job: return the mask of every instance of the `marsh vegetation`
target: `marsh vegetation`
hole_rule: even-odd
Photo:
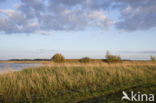
[[[35,103],[78,103],[76,102],[85,103],[99,103],[108,102],[112,101],[112,103],[120,102],[121,96],[121,90],[140,90],[145,92],[149,92],[156,93],[156,78],[155,80],[156,72],[156,64],[152,62],[126,62],[109,64],[104,62],[95,63],[93,62],[91,63],[60,63],[62,64],[55,63],[47,64],[47,66],[40,67],[34,68],[28,68],[20,71],[12,72],[12,71],[5,73],[0,74],[0,102],[9,103],[9,102],[14,103],[32,102]]]

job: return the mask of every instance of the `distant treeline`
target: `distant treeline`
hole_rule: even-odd
[[[9,59],[9,61],[51,61],[51,59]],[[89,59],[92,61],[106,61],[106,59]],[[79,61],[81,59],[64,59],[67,61]],[[125,60],[127,59],[124,60],[121,61],[130,61],[132,60],[127,60],[129,59]]]
[[[79,59],[67,59],[61,54],[57,53],[54,55],[49,59],[38,59],[40,58],[36,59],[11,59],[8,61],[53,61],[58,63],[65,62],[65,61],[68,62],[77,62],[78,61],[83,63],[87,63],[91,61],[93,62],[102,61],[109,62],[110,63],[115,62],[130,61],[148,61],[146,60],[136,60],[122,59],[121,58],[119,55],[113,55],[108,52],[110,51],[107,51],[105,57],[105,59],[94,59],[87,57],[83,57]],[[155,62],[156,62],[156,57],[152,56],[150,56],[150,61]]]
[[[50,59],[11,59],[8,61],[50,61]]]

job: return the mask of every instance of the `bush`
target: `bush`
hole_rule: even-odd
[[[106,61],[111,63],[112,62],[121,62],[121,57],[120,56],[112,55],[108,52],[106,54]]]
[[[156,58],[154,56],[150,56],[150,59],[152,62],[156,62]]]
[[[58,53],[56,54],[52,57],[52,60],[57,63],[61,63],[65,61],[64,56]]]
[[[84,57],[80,59],[80,62],[83,63],[89,63],[90,62],[90,58],[88,57]]]

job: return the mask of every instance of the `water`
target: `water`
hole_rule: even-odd
[[[37,63],[26,63],[28,64],[24,63],[23,64],[21,63],[0,63],[0,69],[1,71],[10,69],[13,70],[21,70],[25,68],[34,67],[40,66],[43,64]]]

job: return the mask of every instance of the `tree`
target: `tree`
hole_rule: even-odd
[[[90,62],[90,58],[88,57],[84,57],[80,59],[80,62],[83,63],[89,63]]]
[[[156,59],[154,56],[150,56],[150,59],[153,63],[154,61],[155,63]]]
[[[61,63],[65,61],[64,56],[62,54],[56,53],[52,58],[53,61],[57,63]]]
[[[108,62],[120,62],[121,61],[121,57],[120,56],[112,55],[107,51],[106,56],[107,63]]]

